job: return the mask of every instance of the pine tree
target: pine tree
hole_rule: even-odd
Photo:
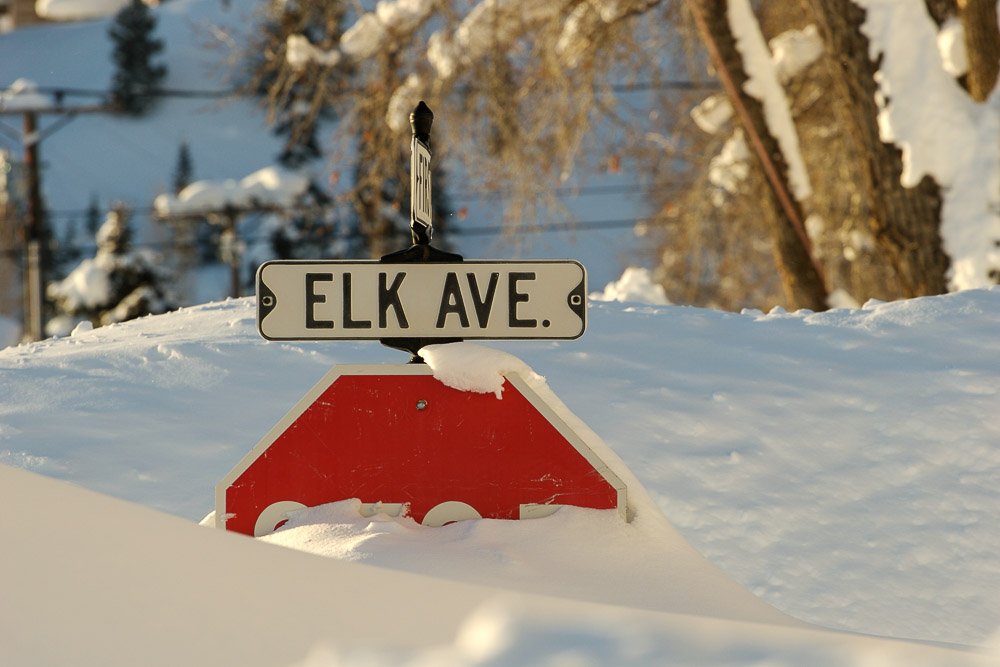
[[[310,183],[309,187],[296,204],[294,211],[288,218],[275,219],[269,233],[269,246],[266,257],[259,257],[260,261],[273,258],[286,259],[344,258],[350,256],[349,247],[337,221],[345,216],[330,207],[332,199],[314,183]]]
[[[60,235],[53,237],[51,253],[52,260],[51,269],[52,273],[59,276],[65,275],[65,267],[71,266],[80,259],[82,253],[76,239],[77,233],[77,220],[69,220],[62,228]]]
[[[153,37],[156,21],[148,6],[140,0],[132,0],[116,16],[109,30],[109,36],[114,44],[113,59],[116,66],[111,87],[114,104],[123,113],[138,117],[150,110],[155,102],[155,95],[161,88],[161,84],[167,73],[166,65],[156,64],[152,61],[163,48],[163,42]]]
[[[193,176],[193,165],[188,144],[186,141],[180,144],[178,152],[177,162],[173,173],[172,187],[175,195],[179,194],[185,187],[191,183]]]
[[[97,195],[92,193],[89,205],[86,211],[85,220],[85,229],[90,236],[95,236],[100,224],[100,209]]]

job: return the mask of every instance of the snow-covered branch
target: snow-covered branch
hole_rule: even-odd
[[[775,72],[780,82],[786,83],[815,62],[822,56],[824,49],[823,43],[814,24],[810,24],[801,30],[794,29],[788,30],[771,39],[768,43],[770,50]]]
[[[182,190],[177,196],[162,193],[153,201],[157,215],[164,217],[205,214],[229,208],[243,208],[255,206],[289,207],[308,189],[310,178],[301,172],[294,172],[275,167],[267,167],[251,174],[241,180],[210,181],[206,180],[194,182]]]
[[[454,30],[442,29],[432,34],[428,42],[427,57],[440,78],[448,79],[454,76],[460,68],[481,58],[500,45],[508,45],[530,27],[559,16],[568,4],[567,0],[482,0],[467,15]]]
[[[22,78],[16,80],[10,87],[0,92],[0,109],[13,110],[44,109],[52,106],[52,101],[50,96],[38,92],[37,86],[33,81]]]
[[[788,168],[788,179],[793,195],[801,202],[812,194],[812,187],[799,146],[799,140],[785,92],[780,81],[778,71],[748,0],[728,0],[727,18],[739,52],[742,56],[747,79],[743,87],[745,92],[761,102],[767,126],[779,145]]]
[[[778,139],[790,168],[789,176],[797,198],[801,200],[812,190],[798,147],[798,139],[786,98],[781,86],[817,60],[823,54],[823,45],[814,24],[800,30],[789,30],[775,37],[765,46],[754,17],[736,14],[733,23],[740,22],[741,28],[732,30],[742,39],[738,43],[749,78],[745,87],[746,92],[764,103],[770,130]],[[732,193],[736,193],[739,183],[749,175],[749,155],[742,132],[737,131],[728,139],[720,153],[711,160],[709,179],[715,186]],[[691,110],[690,115],[699,128],[710,134],[718,133],[733,116],[733,108],[725,95],[716,94],[709,97]],[[743,24],[748,20],[754,23],[749,29]]]
[[[76,21],[89,20],[113,16],[127,5],[130,0],[36,0],[35,5],[35,10],[38,16],[49,21]]]
[[[572,11],[564,23],[562,31],[556,43],[555,51],[567,67],[576,67],[585,53],[593,47],[593,34],[603,26],[617,22],[631,15],[642,13],[659,3],[659,0],[595,0],[579,4]]]
[[[387,45],[407,36],[417,29],[437,7],[441,0],[384,0],[377,4],[375,11],[363,13],[354,24],[342,34],[337,49],[323,50],[309,43],[304,35],[290,35],[286,44],[286,61],[294,68],[303,68],[311,62],[326,66],[333,66],[344,60],[361,60],[368,58],[385,49]]]

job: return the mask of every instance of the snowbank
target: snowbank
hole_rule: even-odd
[[[606,664],[656,665],[669,664],[730,665],[734,664],[815,665],[895,664],[959,667],[990,664],[990,657],[972,653],[794,627],[653,612],[522,593],[316,557],[210,529],[6,466],[0,466],[0,503],[32,509],[0,514],[5,575],[0,581],[0,663],[14,665],[75,665],[82,667],[239,664],[244,667],[302,664],[311,666],[428,664],[483,665],[564,664],[569,657]],[[446,537],[449,529],[425,529]]]
[[[668,305],[669,301],[662,286],[654,282],[648,269],[637,267],[628,267],[618,281],[606,285],[603,292],[594,292],[589,295],[590,300],[603,301],[634,302],[655,305]]]
[[[808,623],[866,633],[980,645],[1000,627],[1000,534],[997,530],[1000,456],[1000,288],[818,313],[730,313],[683,307],[591,302],[586,335],[573,342],[522,341],[491,344],[545,375],[545,385],[620,458],[686,543],[765,603]],[[256,334],[252,299],[205,305],[0,351],[0,463],[24,468],[195,521],[212,508],[214,486],[335,363],[404,363],[408,355],[371,343],[268,343]],[[448,533],[469,556],[460,567],[529,582],[543,546],[503,541],[483,552],[493,528],[457,528]],[[424,541],[423,533],[406,529],[359,543],[355,555],[370,549],[372,563],[404,560],[397,546]],[[105,553],[144,521],[133,517],[121,532],[105,521],[92,529]],[[40,517],[54,507],[5,497],[5,507],[32,507],[30,512],[0,512],[0,522]],[[553,583],[560,569],[585,568],[587,561],[568,557],[555,540],[550,545]],[[632,539],[649,547],[640,511],[633,532],[618,532],[608,548]],[[390,526],[345,522],[348,541]],[[48,529],[32,528],[25,538],[44,552]],[[547,525],[577,525],[576,519],[559,511]],[[574,583],[581,591],[602,589],[599,577]],[[7,572],[21,571],[5,549],[0,556]],[[0,598],[6,602],[13,583],[0,577]],[[705,634],[722,647],[736,634]],[[649,563],[661,565],[668,577],[672,559],[656,556]],[[252,596],[271,581],[257,573]],[[201,554],[197,572],[219,559]],[[68,600],[54,581],[51,600]],[[78,549],[62,546],[59,563]],[[60,615],[43,627],[50,637]]]

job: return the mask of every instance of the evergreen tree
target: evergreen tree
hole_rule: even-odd
[[[293,105],[281,112],[274,125],[273,132],[277,135],[286,137],[285,144],[278,156],[279,163],[286,167],[293,168],[298,168],[321,156],[322,152],[316,136],[317,126],[317,121],[308,119],[298,106]],[[321,112],[318,117],[322,118],[330,116],[330,112]]]
[[[77,220],[69,220],[63,227],[59,236],[53,235],[51,254],[52,259],[51,270],[57,276],[65,275],[65,267],[72,266],[73,262],[79,260],[82,254],[76,238],[77,234]]]
[[[134,250],[131,246],[132,233],[128,208],[121,204],[116,204],[96,234],[97,250],[93,258],[85,259],[62,281],[48,284],[48,297],[54,301],[57,314],[48,324],[47,333],[53,335],[69,333],[79,320],[88,320],[98,326],[129,320],[149,314],[162,313],[176,306],[175,300],[166,287],[169,279],[162,270],[160,259],[149,251]]]
[[[281,259],[339,258],[346,256],[337,222],[338,215],[330,210],[331,198],[314,183],[310,183],[309,187],[299,200],[294,211],[289,218],[279,221],[270,233],[270,243],[272,256]]]
[[[97,194],[92,194],[90,202],[86,211],[85,220],[85,229],[90,236],[95,236],[100,224],[100,210]]]
[[[191,183],[193,176],[193,165],[188,144],[186,141],[181,143],[179,147],[177,160],[172,179],[172,187],[175,195],[179,194],[185,187]]]
[[[113,59],[116,67],[111,86],[114,103],[120,112],[139,117],[151,109],[155,101],[155,95],[161,88],[161,84],[167,73],[166,65],[156,64],[152,61],[163,48],[163,41],[153,38],[156,20],[148,6],[140,0],[131,0],[116,16],[109,30],[109,36],[114,44]]]

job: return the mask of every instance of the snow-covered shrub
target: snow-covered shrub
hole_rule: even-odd
[[[162,313],[176,306],[174,299],[166,286],[169,278],[161,268],[161,262],[157,255],[148,249],[132,249],[128,208],[119,204],[111,210],[96,235],[97,249],[94,257],[85,259],[61,281],[49,283],[47,295],[54,302],[57,315],[50,320],[46,330],[49,335],[66,335],[79,321],[89,321],[96,325],[104,325],[124,321],[146,315]]]

